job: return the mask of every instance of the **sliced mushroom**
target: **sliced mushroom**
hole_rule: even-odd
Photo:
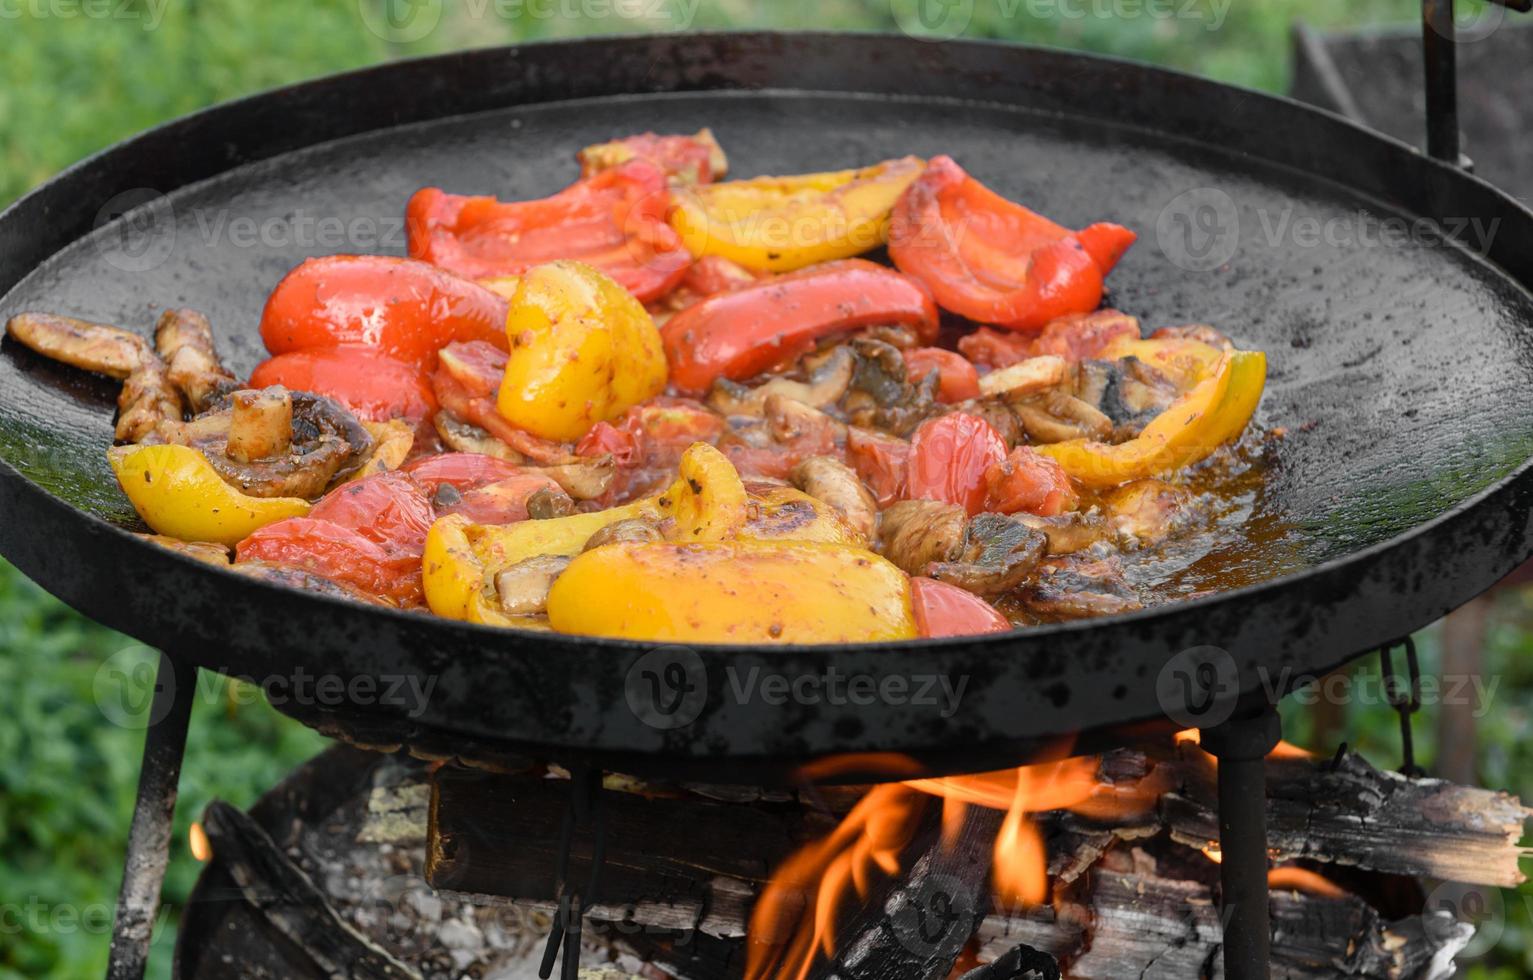
[[[823,408],[839,401],[846,392],[852,380],[856,359],[851,350],[844,346],[837,346],[811,367],[808,382],[779,377],[753,388],[720,378],[708,396],[708,405],[724,415],[758,417],[763,414],[767,397],[777,395],[817,408]]]
[[[780,444],[796,443],[808,439],[845,443],[845,425],[823,412],[799,401],[775,394],[766,399],[764,409],[767,428],[774,440]]]
[[[984,420],[999,434],[1009,450],[1016,447],[1025,438],[1025,432],[1019,420],[1009,404],[1002,398],[978,398],[961,402],[954,406],[956,411],[975,416]]]
[[[882,553],[893,563],[910,574],[922,575],[931,563],[951,560],[959,554],[963,543],[966,514],[962,507],[938,501],[922,500],[908,500],[894,503],[884,510],[880,518],[879,533]]]
[[[1114,529],[1104,519],[1100,511],[1094,508],[1087,512],[1073,511],[1050,517],[1044,517],[1021,512],[1012,515],[1013,519],[1044,534],[1047,540],[1046,553],[1051,556],[1077,553],[1114,538]]]
[[[495,590],[501,610],[510,615],[531,615],[546,612],[549,592],[553,583],[573,559],[567,556],[544,555],[528,558],[504,568],[494,576]]]
[[[648,543],[660,541],[663,536],[658,525],[651,521],[640,518],[632,518],[614,522],[601,528],[588,539],[582,550],[589,551],[605,545],[617,543]]]
[[[362,466],[373,450],[373,437],[348,410],[329,398],[306,392],[292,392],[292,434],[287,451],[265,458],[237,459],[228,451],[234,420],[233,403],[242,393],[231,396],[231,407],[206,413],[178,427],[175,441],[201,450],[226,482],[246,493],[258,497],[290,496],[316,499],[334,482],[345,479]]]
[[[26,347],[53,360],[120,380],[126,380],[152,352],[144,338],[120,328],[47,313],[20,313],[7,322],[7,333]]]
[[[168,377],[163,363],[146,346],[140,363],[127,377],[118,396],[118,416],[114,435],[119,443],[140,443],[154,441],[173,441],[184,412],[181,396]]]
[[[617,465],[611,453],[593,457],[582,457],[568,463],[537,467],[528,467],[529,471],[543,473],[560,485],[569,496],[576,500],[591,500],[602,496],[611,484],[617,472]]]
[[[556,488],[545,487],[533,492],[527,499],[527,510],[529,519],[541,520],[567,516],[574,512],[572,498],[567,492]],[[447,489],[451,489],[451,485],[444,483],[439,486],[438,494]],[[455,504],[462,499],[455,489],[454,493],[459,499],[452,502]]]
[[[1029,579],[1046,550],[1046,536],[1005,514],[981,513],[970,519],[965,526],[963,540],[954,559],[930,564],[925,573],[933,578],[953,584],[985,597],[996,597],[1017,589]]]
[[[1059,387],[1068,377],[1068,364],[1064,357],[1052,354],[1028,358],[1006,367],[989,373],[979,379],[980,391],[987,396],[1005,395],[1009,398],[1027,397]]]
[[[183,395],[194,414],[206,411],[221,398],[239,388],[241,383],[222,364],[215,350],[211,326],[203,313],[188,309],[171,309],[162,314],[155,331],[155,349],[166,365],[169,379]]]
[[[881,430],[906,438],[924,420],[945,410],[936,397],[939,375],[934,372],[914,383],[910,382],[902,351],[891,343],[861,336],[850,344],[857,357],[857,365],[844,406],[848,421],[858,426]]]
[[[1108,416],[1090,404],[1061,390],[1055,389],[1028,399],[1013,402],[1011,406],[1022,428],[1033,443],[1054,443],[1079,438],[1103,440],[1113,432],[1113,422]]]
[[[451,412],[444,410],[438,412],[433,419],[433,425],[444,444],[453,451],[483,454],[518,464],[525,462],[524,456],[484,429],[465,421]]]
[[[859,537],[864,547],[871,541],[876,531],[878,514],[876,500],[854,471],[840,460],[827,456],[812,456],[795,465],[789,477],[794,486],[831,507]]]
[[[1022,592],[1021,599],[1027,609],[1044,619],[1065,620],[1115,614],[1142,608],[1142,604],[1125,578],[1121,562],[1115,558],[1104,559],[1074,556],[1047,560],[1039,566],[1032,586]]]

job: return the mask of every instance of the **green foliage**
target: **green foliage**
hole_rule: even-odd
[[[737,27],[884,30],[910,27],[915,0],[582,0],[445,0],[441,22],[422,39],[394,40],[368,29],[379,15],[413,0],[112,0],[25,0],[0,9],[0,206],[80,158],[147,127],[215,102],[389,58],[480,46],[591,34]],[[105,659],[124,650],[114,666],[152,665],[152,654],[126,638],[83,620],[0,562],[0,756],[0,978],[101,975],[142,745],[142,731],[109,723],[95,699],[121,697],[122,675],[99,675]],[[1418,15],[1414,0],[975,0],[963,34],[1083,49],[1164,64],[1245,85],[1280,91],[1286,85],[1290,26],[1295,19],[1331,27],[1390,22],[1410,25]],[[185,899],[199,869],[184,847],[187,824],[214,795],[245,806],[324,742],[263,704],[230,697],[226,681],[203,688],[194,714],[165,897],[171,911],[157,937],[152,976],[168,977],[175,911]],[[1488,670],[1503,682],[1484,724],[1482,782],[1533,797],[1533,725],[1527,693],[1533,686],[1533,638],[1519,623],[1495,631]],[[1378,705],[1351,704],[1346,711],[1344,737],[1377,761],[1398,756],[1393,714]],[[1518,977],[1529,954],[1527,904],[1509,898],[1510,925],[1500,951],[1471,975],[1484,980]],[[1312,733],[1306,709],[1289,704],[1289,730],[1302,745]],[[1430,760],[1432,708],[1417,723]],[[658,12],[649,18],[600,13],[640,8]],[[1437,662],[1434,645],[1425,642],[1426,668]]]

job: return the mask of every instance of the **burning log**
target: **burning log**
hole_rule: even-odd
[[[676,789],[647,788],[665,799],[607,792],[614,830],[607,855],[619,866],[592,915],[628,926],[615,940],[695,980],[740,976],[738,957],[696,954],[697,943],[750,935],[745,976],[943,977],[961,947],[951,936],[978,921],[970,951],[982,965],[1025,945],[1067,965],[1071,977],[1122,977],[1152,968],[1170,975],[1204,975],[1220,953],[1214,761],[1193,744],[1116,751],[1100,760],[1068,760],[1069,767],[1089,766],[1094,775],[1089,793],[1061,775],[1067,763],[1053,764],[1045,780],[1030,771],[876,786],[819,845],[801,846],[828,822],[819,792],[798,801],[719,803]],[[1352,883],[1361,868],[1388,875],[1437,877],[1495,886],[1517,883],[1518,840],[1529,811],[1508,795],[1378,771],[1353,754],[1326,763],[1292,753],[1269,764],[1269,825],[1278,868],[1273,874],[1274,959],[1285,976],[1431,976],[1470,940],[1473,930],[1442,911],[1399,910]],[[552,908],[555,855],[548,846],[563,808],[559,781],[443,771],[434,778],[433,806],[432,884],[495,892],[524,904]],[[989,867],[1009,835],[1047,855],[1052,895],[1030,892],[1027,869]],[[1038,808],[1064,806],[1030,822],[1000,809],[1031,796]],[[1015,878],[981,919],[987,876],[993,885]],[[632,820],[633,832],[619,840],[617,827]]]

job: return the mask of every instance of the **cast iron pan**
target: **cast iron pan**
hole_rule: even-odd
[[[577,147],[633,131],[685,132],[712,125],[744,175],[847,167],[897,155],[950,153],[984,181],[1072,226],[1109,219],[1137,228],[1142,239],[1112,276],[1113,303],[1153,324],[1208,320],[1272,359],[1263,423],[1286,428],[1250,517],[1260,544],[1228,543],[1209,559],[1225,568],[1229,591],[1119,617],[970,640],[789,649],[736,647],[650,653],[649,645],[488,629],[339,602],[248,581],[142,543],[124,531],[138,525],[105,466],[115,386],[51,364],[7,341],[0,350],[0,550],[31,577],[88,616],[204,667],[260,679],[326,675],[378,678],[380,688],[344,703],[284,706],[312,723],[374,741],[505,748],[644,771],[762,780],[827,753],[905,752],[935,771],[997,767],[1048,737],[1161,717],[1188,648],[1220,646],[1204,679],[1227,694],[1282,688],[1431,621],[1489,586],[1533,551],[1533,402],[1533,215],[1483,182],[1346,122],[1290,102],[1138,65],[1028,48],[866,36],[748,34],[599,40],[469,52],[324,79],[209,110],[128,141],[63,173],[0,216],[0,317],[39,308],[148,330],[161,307],[189,304],[210,314],[227,361],[244,372],[259,360],[258,311],[274,282],[305,256],[346,251],[402,252],[401,208],[421,184],[518,199],[552,192],[572,180]],[[905,677],[913,687],[870,705],[837,696],[761,697],[763,675],[826,676]],[[1480,222],[1482,255],[1384,218]],[[956,714],[915,695],[932,674],[967,683]],[[385,696],[402,677],[433,685],[424,701]],[[1231,708],[1225,697],[1197,721],[1216,721]]]

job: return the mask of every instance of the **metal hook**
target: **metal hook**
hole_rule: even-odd
[[[1399,771],[1410,778],[1418,778],[1425,775],[1425,770],[1416,764],[1414,751],[1413,732],[1411,718],[1421,708],[1421,688],[1420,671],[1416,648],[1412,637],[1406,637],[1380,647],[1380,667],[1386,699],[1399,716],[1402,747],[1402,765]],[[1408,681],[1406,692],[1401,695],[1399,681],[1394,669],[1392,650],[1397,645],[1403,645],[1405,649]]]

